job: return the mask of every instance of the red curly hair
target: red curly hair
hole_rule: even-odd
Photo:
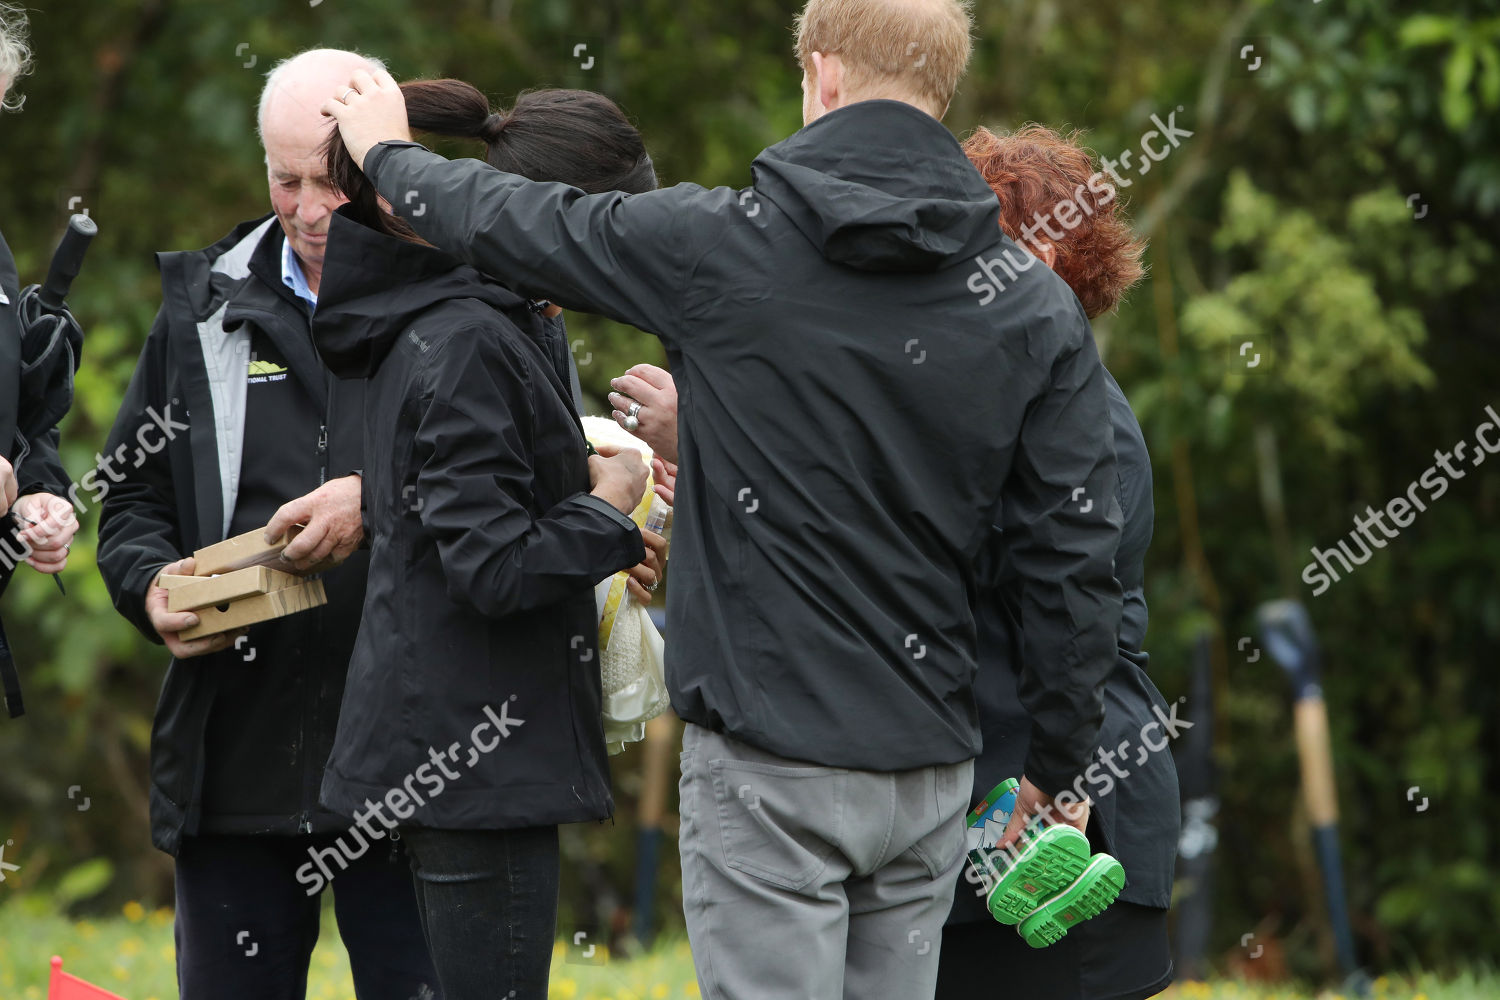
[[[1127,290],[1145,274],[1141,259],[1146,243],[1135,235],[1122,213],[1118,192],[1106,175],[1099,174],[1089,151],[1077,143],[1080,133],[1065,136],[1040,124],[1028,124],[1016,132],[998,135],[981,126],[963,144],[964,151],[1000,199],[1000,226],[1007,235],[1036,253],[1040,244],[1050,244],[1055,250],[1054,270],[1073,290],[1091,318],[1116,308]],[[1058,240],[1048,235],[1040,220],[1064,235]],[[1031,241],[1026,240],[1022,228],[1030,225]],[[1067,202],[1074,208],[1058,210]],[[1064,220],[1075,219],[1070,228]]]

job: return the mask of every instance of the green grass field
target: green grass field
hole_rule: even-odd
[[[38,900],[22,898],[0,906],[0,1000],[45,1000],[50,955],[62,955],[65,970],[132,1000],[167,1000],[176,996],[171,911],[164,909],[148,911],[136,903],[127,904],[120,916],[102,920],[75,922],[49,913]],[[599,965],[570,962],[561,943],[555,951],[550,996],[562,1000],[679,1000],[700,997],[685,941],[664,942],[648,956],[631,960],[606,960]],[[1467,976],[1445,984],[1430,976],[1402,979],[1384,977],[1376,981],[1376,1000],[1488,1000],[1500,995],[1500,978]],[[355,1000],[346,957],[330,921],[314,955],[308,993],[310,1000]],[[1333,992],[1313,992],[1290,985],[1270,986],[1222,982],[1210,984],[1183,984],[1168,994],[1178,1000],[1289,1000],[1337,997]]]

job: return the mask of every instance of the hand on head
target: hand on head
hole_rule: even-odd
[[[348,86],[324,102],[320,111],[336,120],[345,145],[355,163],[363,168],[365,158],[370,149],[382,141],[411,139],[404,97],[398,84],[390,74],[383,70],[373,75],[365,70],[358,70],[352,77]]]

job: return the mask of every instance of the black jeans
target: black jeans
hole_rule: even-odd
[[[557,827],[547,826],[510,830],[478,831],[402,828],[401,835],[411,862],[422,925],[446,1000],[546,1000],[556,928],[560,861]]]
[[[334,835],[268,836],[185,836],[176,863],[176,945],[179,988],[182,1000],[304,1000],[309,961],[320,932],[321,893],[309,897],[294,873],[309,861],[308,848],[332,845]],[[358,1000],[427,1000],[436,996],[436,975],[423,938],[417,904],[404,858],[383,839],[352,861],[331,882],[339,932],[349,954]]]

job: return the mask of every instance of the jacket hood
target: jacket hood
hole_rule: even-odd
[[[524,299],[471,267],[434,248],[391,237],[361,225],[347,216],[348,206],[342,206],[332,217],[318,300],[311,325],[315,345],[326,366],[339,378],[368,378],[376,372],[394,342],[416,317],[447,300],[467,298],[479,300],[502,312],[524,305]]]
[[[863,101],[828,113],[785,140],[764,150],[752,165],[755,188],[788,214],[794,224],[830,261],[869,271],[930,271],[972,255],[993,244],[999,236],[999,200],[963,152],[957,140],[939,121],[908,104],[887,100]]]

